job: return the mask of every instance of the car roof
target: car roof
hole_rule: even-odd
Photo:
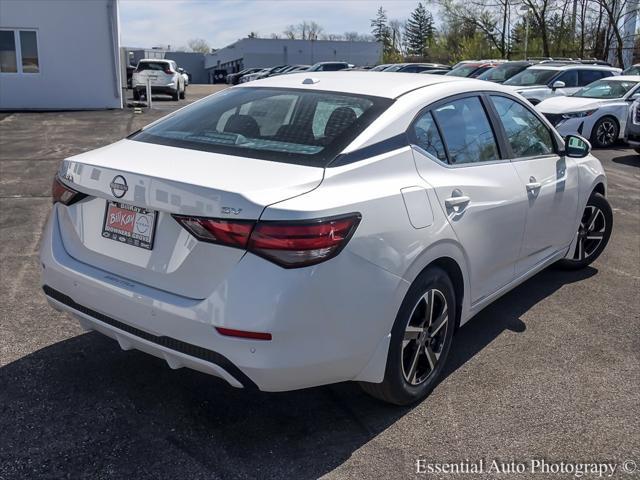
[[[303,72],[257,80],[248,84],[243,84],[232,88],[268,87],[279,88],[302,89],[348,93],[382,97],[394,99],[410,91],[430,85],[451,82],[470,81],[461,77],[427,75],[416,73],[379,72],[373,80],[369,71],[350,71],[324,72]]]
[[[148,62],[161,62],[168,63],[172,61],[167,59],[163,59],[145,58],[147,59],[142,59],[137,63]]]
[[[624,81],[635,81],[640,82],[640,75],[619,75],[617,76],[607,77],[602,80]]]
[[[531,70],[553,70],[562,71],[566,70],[579,69],[614,71],[620,71],[620,69],[613,67],[604,65],[586,64],[575,63],[561,64],[543,63],[539,63],[528,68]]]

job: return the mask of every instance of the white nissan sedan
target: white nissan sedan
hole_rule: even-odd
[[[184,108],[111,145],[64,160],[53,183],[53,207],[41,247],[42,285],[51,306],[73,314],[84,328],[115,338],[123,349],[138,349],[164,359],[171,368],[189,367],[222,378],[235,387],[281,391],[351,380],[359,382],[372,395],[394,404],[408,404],[424,398],[435,386],[443,370],[457,328],[494,300],[546,267],[559,261],[565,268],[583,268],[600,256],[612,232],[612,212],[606,199],[606,177],[598,160],[589,154],[589,142],[575,135],[563,139],[525,99],[497,84],[453,77],[393,72],[373,79],[369,72],[306,72],[266,79],[227,89]]]

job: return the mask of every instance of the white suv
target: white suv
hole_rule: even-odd
[[[562,96],[572,94],[579,90],[580,88],[600,79],[620,74],[621,69],[602,65],[570,64],[550,62],[536,65],[528,68],[505,81],[504,85],[512,87],[516,92],[522,95],[535,105],[547,98],[554,96]]]
[[[186,90],[186,85],[184,77],[179,71],[178,67],[175,61],[171,60],[157,59],[142,59],[139,62],[132,76],[132,84],[134,100],[139,100],[142,93],[146,92],[147,80],[150,80],[151,94],[164,94],[172,96],[173,100],[177,101],[185,98]]]

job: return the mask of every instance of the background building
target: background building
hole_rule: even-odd
[[[323,61],[343,61],[358,65],[374,65],[380,61],[382,53],[382,46],[377,42],[357,41],[303,40],[279,39],[244,38],[205,57],[205,68],[209,70],[218,69],[225,69],[229,73],[237,72],[244,68],[265,67],[287,64],[301,64],[310,65]]]
[[[122,96],[119,45],[119,24],[117,0],[97,0],[85,1],[67,0],[45,1],[21,0],[17,1],[0,1],[0,109],[7,110],[34,109],[97,109],[122,107]]]

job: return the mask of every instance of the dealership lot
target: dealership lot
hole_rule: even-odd
[[[384,405],[364,395],[356,385],[344,384],[279,394],[250,393],[230,388],[222,381],[188,370],[171,371],[163,361],[135,351],[122,352],[114,341],[93,333],[83,333],[75,321],[48,308],[39,287],[37,253],[39,236],[50,207],[49,190],[52,176],[62,158],[113,142],[185,103],[157,99],[151,112],[137,115],[130,111],[24,113],[0,115],[0,259],[2,282],[0,337],[0,479],[50,477],[143,478],[332,478],[405,477],[414,473],[417,457],[436,462],[492,460],[526,462],[539,457],[548,461],[609,462],[640,461],[638,402],[640,395],[640,298],[640,159],[631,149],[596,150],[607,171],[615,221],[611,243],[594,266],[578,272],[544,271],[485,310],[458,332],[446,377],[427,400],[410,409]],[[189,86],[188,102],[200,98],[218,87]]]

